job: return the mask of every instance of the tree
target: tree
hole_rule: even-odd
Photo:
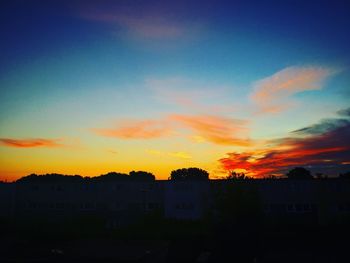
[[[131,171],[129,174],[129,175],[131,178],[132,179],[142,181],[153,181],[155,180],[155,176],[151,173],[143,171]]]
[[[302,167],[295,167],[286,174],[286,175],[288,178],[289,179],[313,179],[313,176],[312,176],[310,171]]]
[[[243,173],[239,173],[232,171],[231,171],[227,177],[224,179],[231,180],[242,180],[251,179],[251,177],[247,176]]]
[[[84,180],[84,178],[78,175],[73,175],[75,176],[69,175],[65,175],[53,173],[51,174],[38,175],[36,174],[31,174],[18,179],[17,182],[24,183],[34,183],[32,182],[39,183],[51,183],[70,182],[79,182]]]
[[[316,179],[327,179],[328,177],[328,175],[321,173],[316,173],[315,176]]]
[[[214,212],[212,219],[216,242],[218,243],[218,249],[217,253],[219,258],[218,262],[226,261],[226,257],[235,258],[237,262],[248,262],[247,255],[253,255],[259,252],[260,242],[259,238],[263,221],[262,202],[257,185],[242,180],[226,185],[225,189],[221,189],[214,194],[212,211]],[[235,252],[231,253],[234,246]],[[252,258],[249,262],[253,262]]]
[[[106,181],[124,181],[129,179],[129,175],[122,173],[113,172],[109,172],[109,173],[101,175],[97,177],[94,177],[93,180]]]
[[[184,180],[192,180],[199,181],[208,180],[209,176],[209,173],[206,171],[202,169],[198,168],[183,168],[181,169],[173,170],[169,178],[171,180],[179,180],[177,181]]]
[[[340,173],[339,178],[346,179],[350,179],[350,171],[343,174],[341,174]]]

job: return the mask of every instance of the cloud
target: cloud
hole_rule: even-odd
[[[114,150],[110,149],[107,149],[109,150],[105,150],[109,153],[114,154],[118,154],[118,152]]]
[[[293,105],[292,101],[288,100],[289,97],[297,93],[309,90],[317,90],[321,89],[326,79],[336,73],[337,71],[332,69],[321,67],[288,67],[278,72],[273,75],[256,82],[254,85],[254,90],[250,97],[253,102],[258,106],[260,112],[270,113],[274,113],[282,111]]]
[[[346,108],[347,109],[345,109],[340,110],[336,113],[341,116],[350,117],[350,108]]]
[[[63,145],[59,143],[60,139],[44,139],[40,138],[24,139],[16,139],[4,138],[0,138],[0,144],[4,146],[10,147],[21,148],[25,148],[44,147],[52,148],[55,147],[62,147]]]
[[[307,135],[322,134],[336,129],[339,128],[348,126],[350,123],[350,108],[345,108],[347,109],[342,109],[338,111],[337,110],[337,115],[341,116],[342,118],[325,119],[320,121],[320,122],[304,128],[293,131],[292,130],[292,134],[299,135]]]
[[[192,157],[191,155],[185,152],[170,152],[169,155],[173,157],[184,159],[191,159]]]
[[[160,151],[152,149],[147,149],[146,152],[151,155],[154,155],[159,156],[164,155],[164,153]]]
[[[297,135],[307,135],[322,134],[335,129],[348,126],[350,123],[350,121],[346,119],[327,119],[323,120],[319,123],[300,129],[291,132]]]
[[[152,149],[147,149],[146,152],[151,155],[160,156],[168,156],[183,159],[190,159],[193,157],[188,153],[183,151],[175,152],[164,152]]]
[[[203,141],[211,142],[212,143],[222,145],[249,146],[252,142],[247,137],[248,130],[246,121],[242,120],[212,115],[195,115],[173,114],[160,119],[140,120],[137,121],[133,120],[125,121],[120,123],[113,128],[99,129],[92,129],[95,133],[102,136],[119,138],[124,139],[154,139],[174,135],[178,131],[182,129],[190,130],[195,133],[191,138],[199,138]]]
[[[301,129],[295,132],[305,136],[303,137],[288,137],[267,142],[269,145],[264,149],[249,152],[237,153],[228,153],[226,157],[218,160],[222,167],[226,170],[244,169],[249,174],[258,177],[270,174],[281,174],[295,166],[307,166],[311,169],[317,171],[328,172],[334,174],[342,169],[350,169],[343,166],[350,162],[350,144],[348,143],[350,136],[350,121],[345,122],[338,119],[333,119],[333,124],[331,120],[319,123],[312,126]]]
[[[195,132],[197,136],[199,135],[201,139],[203,139],[212,143],[224,145],[249,146],[252,142],[247,138],[244,137],[247,135],[248,130],[246,126],[247,122],[243,120],[229,118],[225,117],[210,115],[185,115],[173,114],[168,118],[182,126],[190,129]]]
[[[99,129],[98,128],[92,129],[95,133],[102,136],[118,138],[125,139],[152,139],[166,136],[170,134],[171,132],[170,128],[167,122],[162,120],[127,120],[129,121],[124,121],[120,123],[113,128]]]
[[[190,39],[198,33],[203,23],[199,23],[197,18],[185,16],[186,10],[178,9],[176,3],[171,4],[153,3],[137,3],[133,1],[113,1],[103,5],[91,2],[75,5],[80,18],[104,24],[107,28],[119,35],[128,36],[126,37],[139,40],[162,41],[170,41],[182,39]]]
[[[146,84],[157,100],[167,104],[171,104],[199,112],[232,112],[238,108],[231,105],[222,105],[222,101],[227,95],[228,87],[220,86],[212,86],[187,79],[177,77],[179,78],[153,79],[146,80]],[[216,104],[220,100],[220,105]]]
[[[83,17],[90,20],[102,22],[120,27],[126,29],[128,33],[134,36],[142,38],[151,39],[171,39],[180,37],[184,35],[187,29],[175,21],[171,21],[165,17],[157,15],[154,16],[150,15],[143,15],[137,16],[133,14],[122,14],[109,11],[100,12],[96,12],[85,13]]]

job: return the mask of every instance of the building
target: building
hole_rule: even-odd
[[[71,218],[91,215],[104,218],[107,227],[117,227],[126,225],[136,221],[144,215],[154,212],[160,213],[163,217],[182,220],[198,220],[204,217],[207,212],[215,210],[215,196],[224,194],[231,189],[237,188],[254,190],[259,200],[262,212],[267,222],[305,223],[322,224],[350,222],[350,180],[337,178],[331,179],[296,180],[284,179],[270,179],[234,181],[230,180],[182,181],[129,181],[77,180],[43,181],[4,183],[0,183],[0,218],[10,218],[33,219],[42,218],[55,221],[65,220]]]

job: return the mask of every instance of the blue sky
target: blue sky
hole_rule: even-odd
[[[31,172],[53,172],[75,173],[77,169],[86,176],[111,170],[132,170],[133,156],[143,160],[136,168],[153,171],[158,178],[166,178],[170,170],[179,166],[202,166],[214,176],[227,172],[221,161],[229,153],[259,152],[260,156],[267,155],[265,148],[275,139],[291,137],[290,132],[320,122],[326,118],[339,118],[336,112],[349,107],[350,22],[348,1],[102,1],[4,1],[2,5],[0,27],[2,33],[0,69],[0,136],[2,140],[0,155],[3,166],[0,177],[15,178]],[[333,160],[338,170],[348,169],[347,159]],[[162,164],[146,165],[155,158],[163,158]],[[22,164],[20,159],[27,156],[33,159],[31,163]],[[40,166],[40,158],[48,158],[48,167]],[[63,161],[73,156],[78,161],[66,165]],[[104,156],[106,151],[118,152],[117,157]],[[96,160],[96,166],[84,166],[87,160]],[[241,169],[234,159],[229,169]],[[300,165],[312,165],[306,158]],[[48,145],[38,139],[52,140]],[[280,173],[280,166],[270,172]],[[58,155],[62,162],[53,161]],[[119,153],[127,150],[127,157]],[[100,157],[107,161],[97,161]],[[246,171],[254,175],[254,171]]]

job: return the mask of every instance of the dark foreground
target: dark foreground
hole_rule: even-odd
[[[195,236],[172,237],[168,239],[160,239],[156,238],[148,239],[142,239],[112,236],[106,236],[64,237],[55,235],[49,236],[27,236],[21,235],[13,236],[8,233],[2,236],[0,242],[0,262],[137,262],[272,262],[299,262],[303,263],[318,262],[332,263],[337,262],[350,262],[350,253],[348,248],[349,230],[333,227],[326,228],[266,230],[259,233],[245,233],[237,229],[236,234],[218,233],[212,236],[193,237]]]

